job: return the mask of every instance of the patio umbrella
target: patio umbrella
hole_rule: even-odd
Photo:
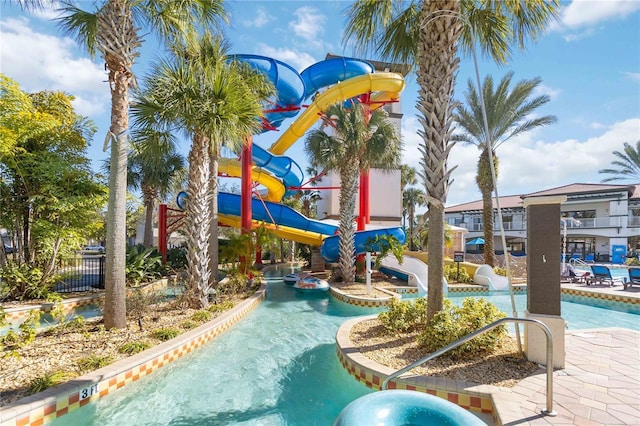
[[[466,245],[477,245],[484,244],[485,242],[483,238],[479,237],[477,237],[467,242]]]

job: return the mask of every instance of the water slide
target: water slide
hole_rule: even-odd
[[[501,291],[508,290],[509,286],[508,278],[507,277],[495,274],[494,269],[489,265],[481,265],[476,271],[473,278],[474,283],[481,285],[488,286],[489,289],[495,291]]]
[[[254,168],[252,178],[268,189],[266,197],[269,201],[279,201],[286,192],[288,187],[300,186],[303,175],[297,163],[282,154],[318,120],[322,111],[330,105],[365,93],[374,92],[371,101],[377,107],[383,105],[381,101],[396,100],[405,85],[403,77],[393,73],[373,74],[374,68],[368,62],[347,58],[332,58],[312,65],[299,74],[289,66],[277,60],[256,55],[239,55],[235,57],[267,75],[276,85],[277,97],[274,101],[275,107],[265,113],[266,129],[276,129],[285,118],[292,117],[298,113],[302,101],[326,87],[331,86],[316,98],[268,151],[254,144],[252,148],[252,161],[264,171]],[[254,224],[263,223],[282,237],[309,244],[322,245],[323,258],[332,263],[338,259],[338,238],[332,236],[338,227],[307,218],[283,205],[252,199],[252,217]],[[219,197],[220,222],[232,226],[239,226],[240,196],[221,193]],[[356,253],[363,253],[366,240],[381,234],[394,235],[402,242],[406,239],[403,228],[390,228],[357,232],[355,237]],[[230,176],[242,176],[239,161],[229,159],[221,163],[220,171]]]
[[[385,274],[392,275],[403,281],[407,281],[410,286],[416,286],[418,289],[418,294],[422,296],[426,296],[428,292],[428,286],[427,282],[428,272],[428,265],[418,258],[405,254],[400,264],[394,255],[390,254],[382,259],[379,270]],[[442,278],[443,288],[443,293],[445,297],[448,293],[448,284],[445,278]]]
[[[368,239],[381,235],[395,236],[402,245],[406,240],[406,235],[403,227],[393,227],[391,228],[387,228],[373,229],[355,232],[354,236],[355,250],[356,255],[365,253],[365,245]],[[321,249],[321,254],[324,260],[328,262],[337,262],[339,255],[339,235],[335,235],[326,238],[323,243]]]

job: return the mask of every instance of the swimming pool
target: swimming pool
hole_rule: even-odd
[[[223,425],[331,425],[343,408],[358,397],[373,392],[348,374],[338,362],[335,351],[335,334],[340,325],[349,318],[379,312],[383,309],[357,307],[340,302],[326,294],[316,296],[302,295],[276,278],[292,271],[288,268],[268,275],[268,290],[266,300],[239,323],[198,350],[185,356],[152,374],[130,384],[122,389],[55,420],[54,425]],[[599,327],[618,325],[616,320],[609,325],[609,310],[604,317],[600,311],[591,311],[590,317],[597,319]],[[510,298],[503,294],[490,296],[494,302],[502,303]],[[525,298],[518,297],[518,303],[524,310]]]

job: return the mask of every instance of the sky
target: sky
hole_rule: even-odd
[[[640,138],[640,0],[576,0],[563,3],[560,19],[552,24],[547,33],[535,43],[528,43],[524,52],[515,49],[507,65],[496,66],[489,58],[478,57],[478,68],[481,80],[490,74],[496,83],[508,72],[514,72],[512,83],[537,77],[542,80],[535,95],[547,94],[551,101],[537,110],[536,115],[555,115],[558,123],[513,138],[499,146],[498,192],[501,196],[523,194],[575,183],[599,183],[607,176],[597,172],[601,169],[611,168],[615,151],[622,151],[624,141],[634,145]],[[0,1],[0,72],[17,81],[23,91],[58,90],[75,96],[74,106],[77,112],[93,120],[99,128],[88,150],[94,169],[98,171],[109,153],[103,151],[103,141],[109,126],[110,97],[105,70],[100,58],[92,59],[72,39],[65,37],[52,20],[56,15],[56,4],[44,11],[24,12],[15,1]],[[353,47],[343,42],[347,1],[229,1],[226,6],[231,13],[230,26],[224,29],[233,53],[265,55],[280,60],[299,71],[324,59],[327,53],[354,57]],[[479,151],[475,146],[458,144],[451,150],[448,166],[455,167],[447,200],[447,207],[482,199],[474,181]],[[402,113],[403,163],[420,170],[418,147],[421,143],[416,105],[418,88],[415,75],[409,75],[401,101]],[[470,78],[475,82],[473,57],[462,56],[454,96],[461,101]],[[134,70],[140,77],[147,71],[150,63],[163,53],[158,45],[149,35]],[[308,163],[301,138],[287,153],[305,169]],[[275,131],[255,136],[254,142],[267,149],[279,135]],[[85,9],[90,10],[94,2],[78,2]],[[189,144],[185,141],[181,150],[187,156]],[[284,121],[280,131],[284,130],[291,121]]]

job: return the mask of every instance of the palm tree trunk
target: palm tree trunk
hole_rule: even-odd
[[[429,320],[443,308],[443,294],[442,281],[444,273],[444,212],[451,171],[447,166],[448,154],[453,145],[450,141],[453,111],[456,105],[452,98],[459,61],[457,57],[457,44],[462,28],[462,23],[457,16],[460,12],[460,4],[458,0],[422,1],[421,18],[421,27],[419,36],[417,60],[418,65],[417,78],[420,89],[417,107],[421,115],[419,119],[423,128],[424,146],[420,147],[423,157],[421,161],[424,171],[424,181],[429,207],[429,230],[428,251],[429,255],[427,316]]]
[[[108,208],[106,226],[105,296],[104,321],[106,329],[116,328],[121,329],[126,328],[126,278],[125,274],[126,254],[126,215],[128,136],[128,110],[129,104],[128,93],[131,77],[128,73],[110,69],[109,78],[111,85],[112,106],[110,131],[112,135],[111,141],[109,190]]]
[[[193,140],[192,148],[189,154],[189,161],[188,200],[186,212],[186,232],[188,241],[187,262],[187,300],[190,306],[197,309],[208,307],[209,275],[210,277],[209,260],[210,204],[209,196],[210,168],[210,158],[208,146],[208,140],[203,134],[195,134]]]
[[[493,180],[491,174],[490,156],[489,151],[486,149],[482,151],[478,164],[477,183],[482,195],[483,203],[483,220],[484,242],[484,263],[493,267],[496,263],[494,241],[494,212],[492,198],[492,193],[494,189]]]
[[[343,278],[344,283],[351,283],[355,281],[356,267],[354,260],[355,249],[354,242],[354,224],[357,188],[359,173],[359,168],[357,162],[353,161],[346,165],[340,174],[342,180],[339,201],[340,220],[339,225],[340,234],[339,239],[339,250],[340,256],[339,263]]]
[[[218,202],[219,184],[218,186],[219,149],[218,144],[214,142],[210,165],[210,179],[211,201],[211,218],[209,244],[210,257],[209,266],[210,271],[209,284],[211,288],[216,288],[218,281],[219,246],[218,237],[219,239],[218,218]]]
[[[154,241],[154,223],[155,201],[156,197],[148,190],[143,190],[143,194],[145,209],[145,221],[143,243],[145,248],[153,247],[155,242]]]

